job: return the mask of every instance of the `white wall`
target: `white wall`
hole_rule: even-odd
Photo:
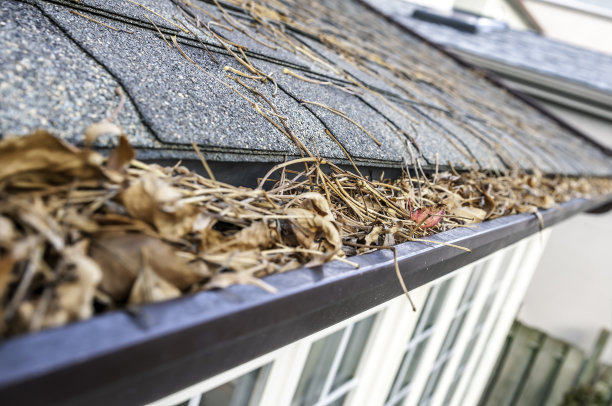
[[[525,6],[542,27],[545,35],[549,37],[564,41],[572,44],[610,54],[612,53],[612,13],[606,16],[578,10],[576,8],[566,7],[549,2],[540,0],[524,0]],[[565,3],[572,3],[565,0]]]
[[[601,328],[612,329],[612,211],[602,215],[593,215],[581,214],[554,227],[552,234],[526,294],[518,319],[528,325],[541,329],[554,336],[573,343],[590,355]],[[609,342],[603,359],[612,365],[612,342]]]
[[[541,103],[551,112],[557,115],[593,139],[606,146],[612,149],[612,121],[578,112],[569,108],[545,102]]]

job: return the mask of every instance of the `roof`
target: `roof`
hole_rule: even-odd
[[[264,42],[278,40],[274,50],[238,31],[215,28],[231,42],[249,45],[243,57],[277,80],[279,88],[275,97],[273,84],[247,81],[276,106],[278,112],[269,121],[226,84],[230,84],[254,101],[263,102],[226,75],[225,65],[252,76],[211,34],[195,40],[175,27],[173,16],[184,17],[173,1],[142,1],[144,8],[131,1],[81,0],[77,3],[60,0],[25,3],[6,0],[0,10],[0,106],[1,134],[24,133],[38,126],[57,129],[67,139],[78,139],[90,122],[106,117],[119,101],[113,90],[119,85],[128,97],[118,119],[142,155],[150,158],[193,157],[190,140],[198,142],[209,160],[271,162],[300,152],[279,128],[285,124],[313,152],[341,161],[345,153],[324,131],[332,133],[359,163],[381,166],[400,166],[421,150],[425,167],[434,167],[437,153],[442,166],[450,159],[458,168],[505,169],[514,165],[551,172],[611,174],[610,159],[597,147],[503,88],[354,2],[295,3],[290,11],[260,11],[279,37],[255,37]],[[7,340],[0,348],[0,397],[6,404],[40,402],[68,404],[141,404],[187,386],[326,327],[400,294],[391,251],[380,251],[354,258],[362,266],[358,270],[339,262],[267,277],[266,281],[279,290],[275,296],[251,286],[235,286],[217,291],[209,291],[128,311],[110,312],[83,322]],[[595,200],[578,199],[540,213],[542,224],[531,214],[504,217],[470,228],[460,228],[433,236],[432,240],[471,248],[471,254],[442,244],[412,243],[397,246],[398,263],[409,288],[415,288],[517,241],[578,212],[596,208],[610,201],[610,196]],[[224,3],[227,10],[246,24],[253,21],[249,14]],[[215,16],[221,16],[218,6],[193,0],[193,4]],[[302,100],[317,101],[347,114],[342,115]],[[354,84],[359,97],[337,87]],[[283,73],[283,67],[309,79],[305,81]],[[349,47],[346,41],[368,49],[367,54]],[[378,147],[357,122],[382,142]],[[166,45],[156,29],[166,33]],[[79,382],[67,390],[66,381]],[[180,52],[197,62],[199,69]]]
[[[433,169],[437,159],[442,166],[451,161],[459,169],[500,170],[519,168],[549,173],[611,175],[610,159],[599,148],[507,91],[355,2],[323,2],[318,6],[290,9],[278,2],[273,9],[261,9],[269,23],[258,25],[249,11],[223,2],[224,13],[215,3],[197,2],[193,8],[171,1],[41,1],[30,4],[9,0],[0,7],[0,38],[6,46],[0,51],[0,132],[4,135],[26,133],[38,127],[51,128],[70,140],[80,140],[87,125],[108,115],[118,101],[113,91],[120,85],[128,99],[118,118],[142,159],[195,158],[190,141],[198,142],[209,161],[277,162],[300,153],[288,134],[294,134],[310,152],[347,164],[345,149],[358,164],[380,167],[400,167],[422,152],[421,165]],[[225,66],[251,74],[229,51],[240,56],[238,44],[242,46],[245,59],[277,81],[278,93],[273,84],[235,75]],[[272,111],[265,101],[225,75],[241,79],[265,96],[279,112],[265,117],[254,108],[253,99],[263,111]],[[191,25],[212,17],[219,19],[210,32]],[[243,30],[228,28],[228,21],[241,21]],[[283,73],[284,68],[308,80]],[[176,36],[176,47],[171,42],[171,36]],[[158,29],[166,35],[162,41]]]
[[[505,29],[471,33],[457,30],[452,27],[415,18],[411,15],[418,7],[401,0],[377,1],[365,0],[382,13],[431,41],[463,56],[481,58],[499,64],[521,69],[525,71],[577,85],[585,89],[608,96],[607,103],[603,108],[609,110],[609,105],[612,100],[612,65],[612,56],[552,39],[531,31],[514,30],[507,27]],[[487,68],[497,71],[496,66],[486,64]],[[468,59],[477,64],[475,59]]]

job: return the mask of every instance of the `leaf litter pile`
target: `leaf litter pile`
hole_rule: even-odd
[[[303,158],[278,165],[261,180],[260,186],[254,189],[229,185],[216,180],[203,159],[207,174],[206,178],[181,166],[166,167],[138,162],[125,135],[121,135],[117,147],[106,157],[88,147],[77,148],[41,130],[24,137],[7,138],[0,142],[0,334],[4,337],[86,319],[97,313],[130,305],[169,299],[188,293],[246,282],[273,291],[260,277],[305,266],[315,266],[335,259],[350,263],[345,257],[410,241],[426,241],[426,236],[445,230],[515,213],[533,212],[573,198],[612,193],[611,179],[546,177],[531,175],[495,176],[475,172],[412,176],[406,175],[396,180],[367,178],[319,158]]]

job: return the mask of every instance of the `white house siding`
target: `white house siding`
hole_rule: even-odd
[[[576,45],[612,55],[612,42],[608,39],[612,38],[612,12],[606,13],[607,15],[581,11],[581,9],[563,6],[567,4],[581,5],[576,1],[558,1],[524,0],[525,6],[542,27],[545,35],[563,41]]]

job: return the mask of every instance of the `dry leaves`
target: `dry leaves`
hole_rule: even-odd
[[[446,229],[514,213],[531,212],[571,198],[612,192],[612,181],[603,179],[544,178],[525,175],[498,177],[481,173],[439,174],[435,180],[409,178],[370,180],[317,158],[304,158],[280,165],[263,179],[260,188],[252,189],[232,186],[195,174],[182,167],[165,168],[133,161],[134,152],[123,134],[118,138],[118,146],[106,158],[89,148],[79,149],[40,131],[24,137],[0,141],[0,292],[0,337],[57,326],[90,317],[96,312],[178,297],[185,293],[249,282],[273,293],[274,289],[258,278],[265,275],[326,262],[420,238]],[[121,133],[110,126],[91,129],[91,140],[102,132]]]

